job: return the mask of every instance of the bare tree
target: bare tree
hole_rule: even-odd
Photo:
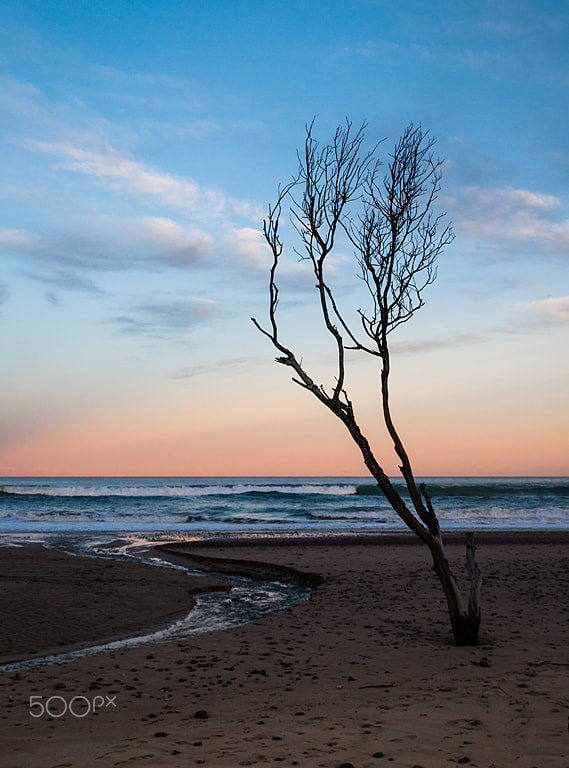
[[[313,136],[313,124],[308,125],[304,153],[298,155],[299,169],[292,182],[280,190],[275,206],[270,206],[263,230],[273,258],[269,280],[269,326],[265,328],[253,317],[254,325],[268,338],[279,353],[276,361],[293,369],[293,381],[316,396],[345,426],[363,456],[364,463],[397,515],[429,548],[436,573],[444,590],[455,640],[458,645],[477,645],[480,621],[479,596],[481,576],[474,559],[473,535],[467,533],[467,564],[471,578],[469,602],[465,602],[445,554],[438,520],[425,484],[417,484],[409,458],[392,418],[389,396],[390,356],[388,335],[423,306],[423,291],[436,278],[436,259],[453,237],[452,232],[432,210],[440,188],[441,161],[433,156],[434,139],[420,127],[409,126],[395,145],[383,176],[377,158],[378,145],[370,151],[364,151],[365,123],[355,132],[350,121],[338,128],[329,144],[321,148]],[[333,340],[337,360],[334,381],[328,388],[312,379],[303,361],[281,341],[277,321],[279,298],[277,274],[283,250],[279,227],[284,203],[289,203],[291,218],[300,240],[299,256],[309,262],[315,275],[318,302],[325,328]],[[384,471],[356,419],[346,388],[346,352],[351,349],[376,358],[380,369],[381,406],[385,425],[391,438],[410,497],[410,504],[401,497]],[[357,308],[354,321],[343,312],[329,282],[329,259],[342,233],[350,240],[369,296],[368,309]]]

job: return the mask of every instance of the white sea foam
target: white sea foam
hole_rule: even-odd
[[[171,485],[94,485],[46,485],[40,484],[0,485],[0,494],[20,496],[39,496],[77,498],[84,497],[119,497],[154,498],[183,497],[221,495],[226,496],[248,494],[304,494],[351,495],[357,492],[354,485],[297,484],[248,484],[238,483],[234,485],[193,485],[189,484]]]

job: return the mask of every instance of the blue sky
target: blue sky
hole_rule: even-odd
[[[437,137],[437,152],[445,161],[440,204],[452,221],[457,238],[440,260],[438,281],[429,291],[426,308],[394,338],[394,406],[419,474],[568,474],[569,152],[567,126],[569,79],[569,10],[562,2],[327,2],[160,2],[33,2],[5,3],[0,12],[0,266],[0,341],[2,396],[0,404],[0,472],[11,474],[361,474],[361,462],[337,424],[290,381],[248,318],[264,316],[268,257],[260,233],[262,218],[278,187],[293,175],[306,124],[316,117],[316,134],[325,142],[342,120],[367,121],[369,143],[385,138],[386,151],[409,122],[420,123]],[[331,357],[307,307],[311,295],[302,266],[292,260],[283,277],[283,333],[323,373]],[[376,373],[356,362],[352,382],[388,472],[396,467],[376,416]],[[338,283],[346,300],[355,299],[348,249],[338,254]]]

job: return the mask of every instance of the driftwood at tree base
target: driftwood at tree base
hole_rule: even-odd
[[[470,532],[465,534],[466,542],[466,555],[467,567],[471,581],[469,600],[469,617],[471,624],[476,626],[477,635],[481,620],[480,603],[480,592],[482,580],[482,575],[476,563],[475,556],[476,547],[473,533]]]

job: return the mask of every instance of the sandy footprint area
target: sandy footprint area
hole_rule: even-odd
[[[512,534],[479,537],[478,559],[484,576],[482,592],[483,628],[481,646],[461,649],[453,645],[440,587],[431,569],[427,550],[410,539],[260,542],[254,545],[188,546],[188,552],[207,557],[273,564],[324,577],[310,599],[284,612],[235,629],[94,656],[63,664],[4,674],[0,677],[2,765],[6,768],[42,768],[128,766],[304,766],[308,768],[370,767],[427,768],[463,765],[491,768],[569,768],[569,537],[563,534],[533,535]],[[3,655],[16,655],[111,636],[158,624],[186,610],[199,584],[184,575],[135,564],[105,563],[93,566],[48,550],[3,549],[0,589],[3,611]],[[461,571],[465,548],[454,541],[447,546],[449,558]]]

